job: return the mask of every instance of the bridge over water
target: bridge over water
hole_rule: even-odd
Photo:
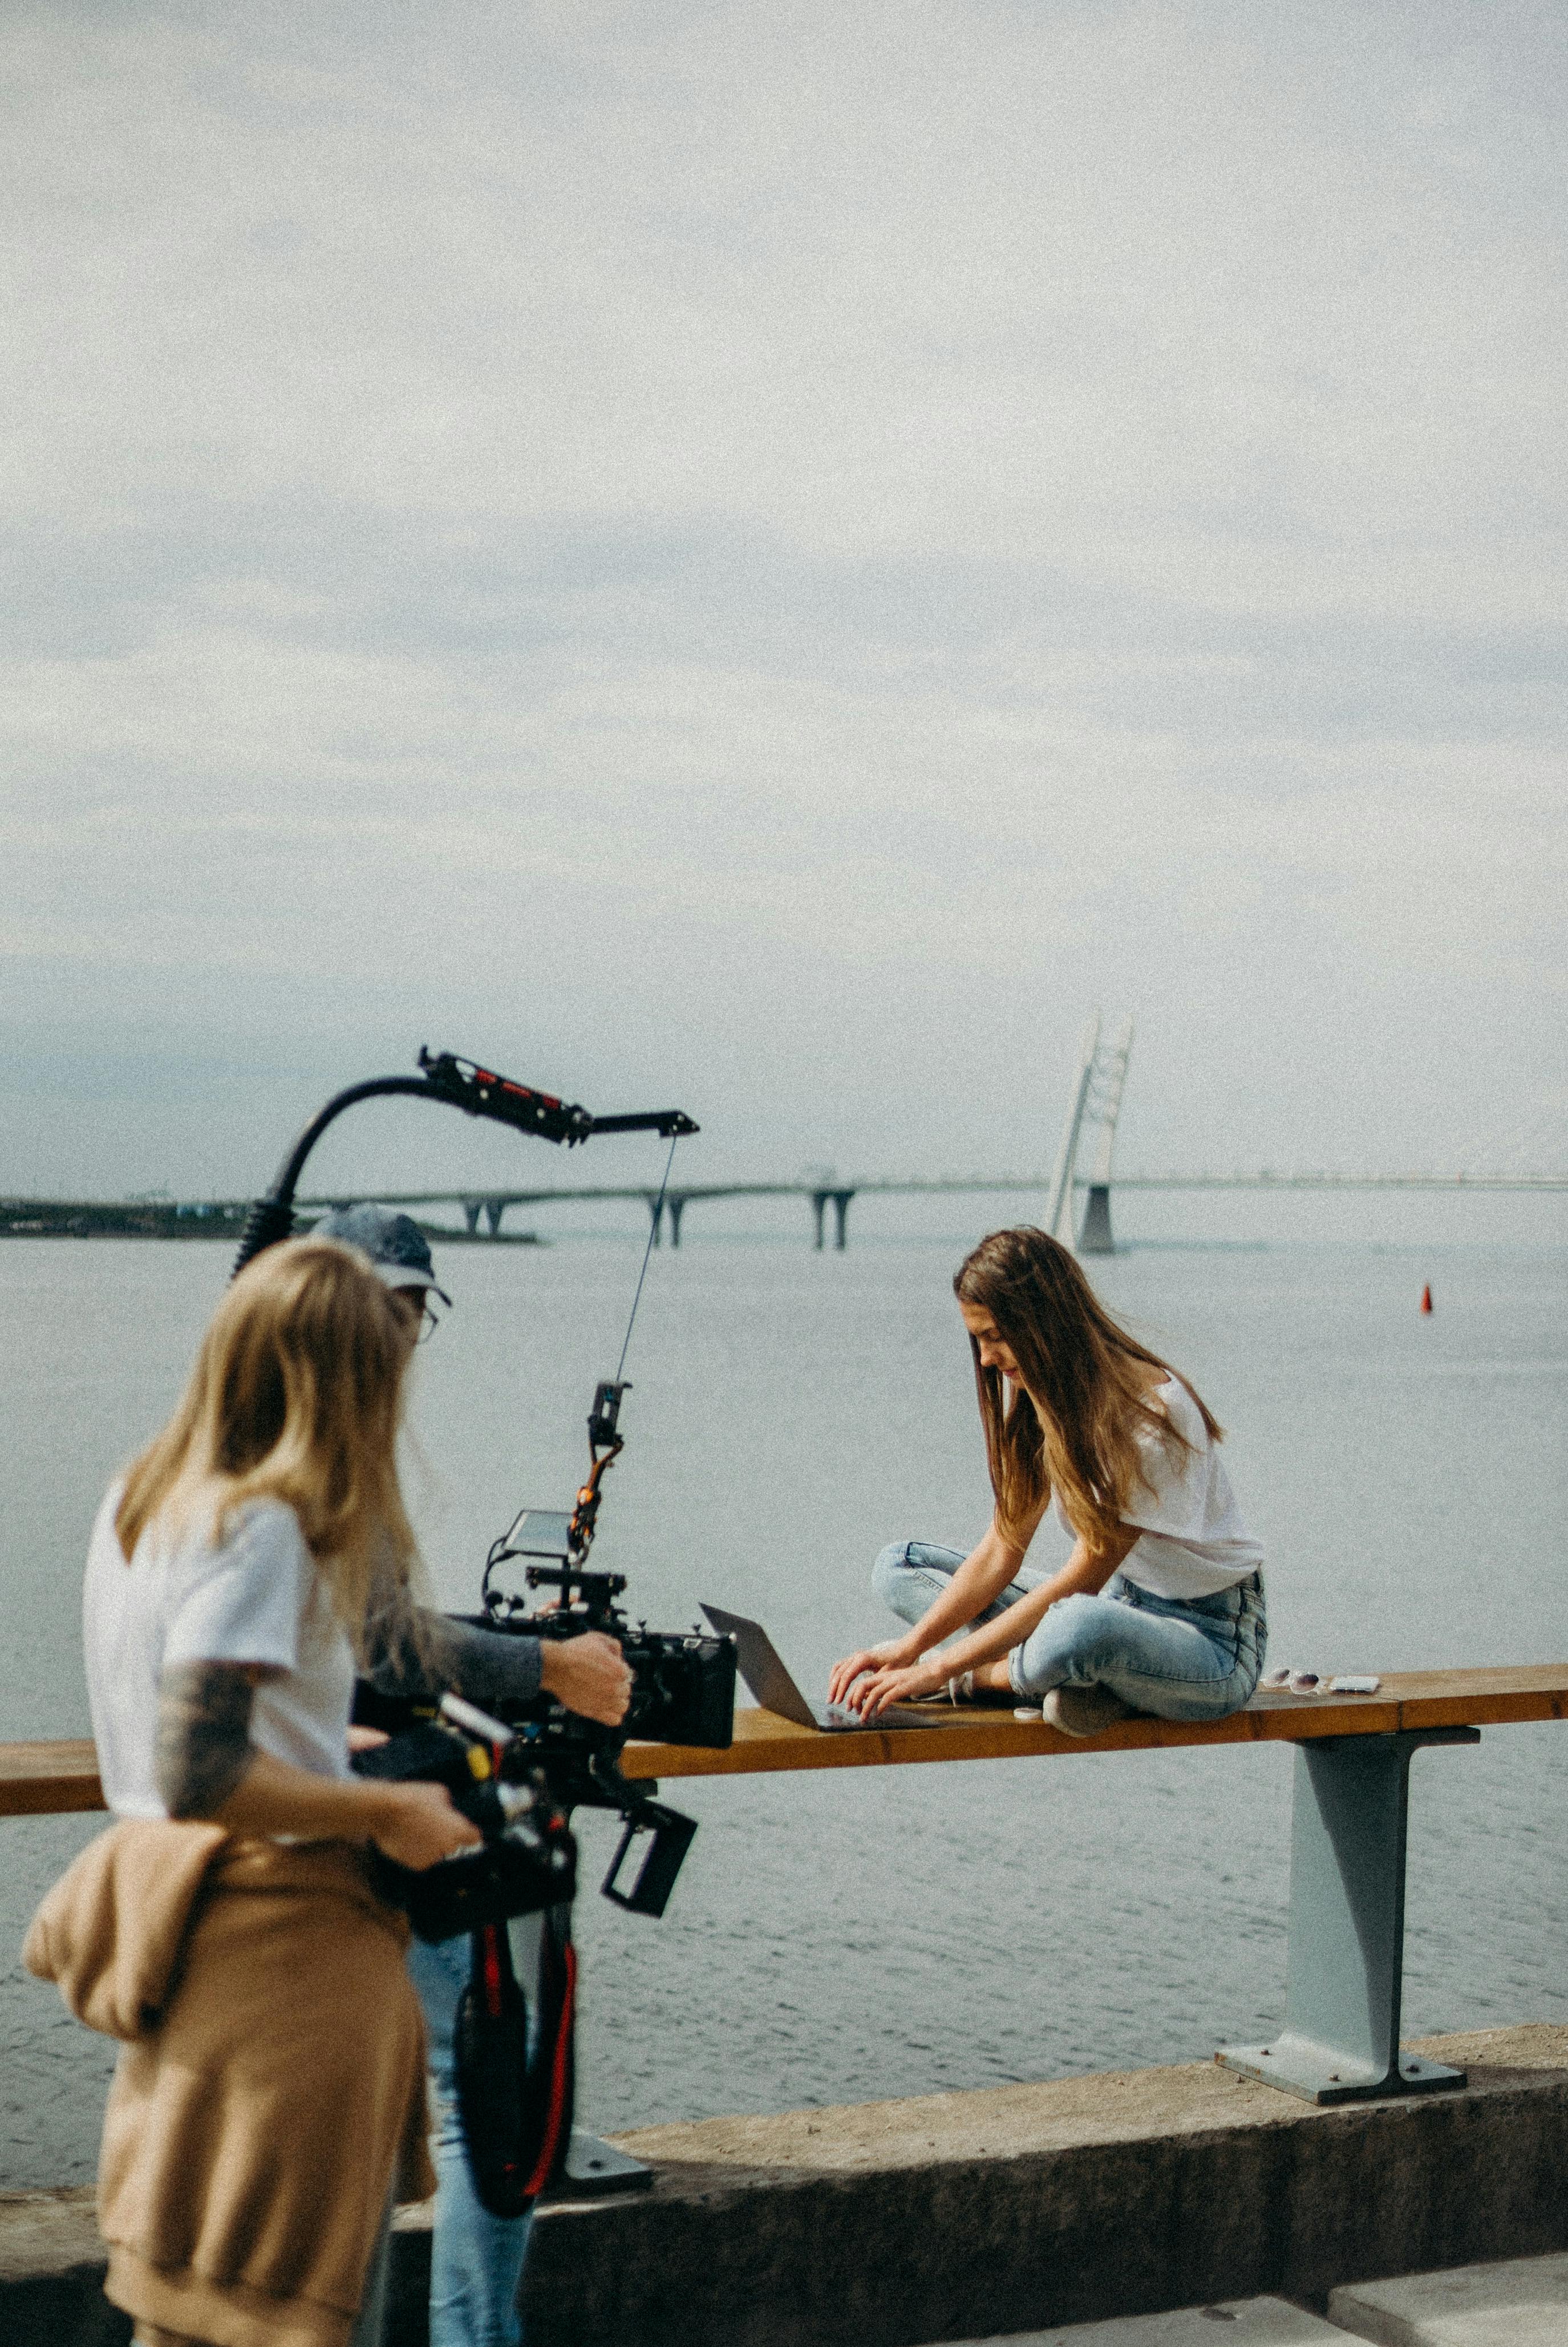
[[[1112,1253],[1112,1190],[1315,1192],[1412,1190],[1440,1192],[1539,1192],[1568,1190],[1568,1173],[1366,1173],[1311,1172],[1154,1173],[1112,1175],[1113,1147],[1134,1029],[1129,1017],[1111,1041],[1102,1040],[1101,1012],[1094,1012],[1082,1033],[1057,1155],[1050,1169],[1021,1174],[900,1178],[872,1176],[842,1178],[833,1172],[815,1169],[791,1180],[680,1184],[664,1190],[645,1184],[424,1191],[378,1194],[385,1204],[408,1207],[460,1205],[471,1234],[477,1235],[482,1218],[492,1237],[500,1235],[505,1214],[515,1205],[641,1199],[651,1215],[653,1243],[680,1245],[683,1212],[692,1203],[723,1199],[799,1196],[811,1206],[815,1247],[823,1248],[829,1207],[836,1249],[846,1245],[848,1206],[860,1194],[1026,1194],[1040,1201],[1039,1224],[1084,1254]],[[323,1208],[354,1202],[336,1195],[301,1203]]]
[[[825,1247],[830,1211],[834,1246],[845,1247],[850,1203],[864,1195],[1013,1194],[1031,1198],[1030,1218],[1085,1255],[1112,1253],[1112,1191],[1157,1191],[1536,1193],[1568,1190],[1568,1172],[1216,1172],[1112,1173],[1114,1140],[1132,1045],[1132,1022],[1125,1020],[1112,1041],[1102,1041],[1101,1015],[1094,1013],[1082,1035],[1056,1158],[1049,1170],[946,1176],[844,1176],[814,1167],[791,1179],[655,1184],[555,1184],[335,1193],[299,1200],[305,1212],[351,1204],[368,1195],[405,1209],[454,1204],[462,1210],[470,1235],[501,1237],[506,1214],[517,1207],[641,1200],[651,1217],[653,1243],[680,1246],[684,1212],[692,1204],[732,1199],[799,1197],[810,1207],[815,1245]],[[99,1229],[165,1236],[210,1235],[242,1225],[248,1208],[244,1201],[179,1204],[162,1196],[119,1204],[0,1199],[0,1235],[89,1234]]]
[[[654,1218],[654,1241],[680,1245],[684,1208],[692,1202],[753,1197],[801,1197],[810,1208],[815,1245],[845,1246],[849,1204],[858,1195],[1009,1194],[1030,1197],[1030,1217],[1048,1225],[1051,1176],[1043,1172],[906,1179],[808,1174],[794,1180],[683,1184],[663,1194],[650,1185],[553,1185],[500,1190],[461,1188],[389,1193],[367,1184],[354,1191],[299,1201],[307,1214],[370,1197],[411,1210],[444,1204],[461,1207],[470,1233],[501,1236],[505,1216],[514,1206],[640,1200]],[[114,1235],[170,1238],[239,1235],[250,1207],[246,1200],[181,1202],[169,1198],[118,1202],[0,1197],[0,1237]],[[1298,1192],[1389,1191],[1547,1193],[1568,1191],[1568,1173],[1279,1173],[1260,1172],[1135,1174],[1116,1176],[1116,1190]],[[1075,1176],[1072,1194],[1084,1206],[1071,1235],[1082,1253],[1111,1252],[1110,1186]]]
[[[461,1206],[470,1233],[478,1234],[482,1221],[492,1235],[500,1235],[506,1213],[515,1206],[641,1200],[652,1216],[654,1244],[680,1245],[683,1211],[691,1203],[741,1198],[801,1197],[811,1208],[815,1247],[824,1248],[831,1207],[834,1246],[846,1245],[848,1207],[857,1195],[1026,1194],[1047,1201],[1052,1176],[1043,1170],[1013,1175],[976,1175],[948,1178],[806,1177],[791,1181],[685,1184],[664,1193],[647,1185],[567,1185],[507,1190],[435,1190],[374,1194],[384,1204],[410,1209],[446,1204]],[[1292,1192],[1420,1191],[1449,1193],[1538,1193],[1568,1191],[1568,1174],[1442,1173],[1277,1173],[1261,1172],[1136,1174],[1116,1176],[1116,1190]],[[1110,1186],[1075,1175],[1072,1191],[1086,1203],[1076,1242],[1085,1253],[1111,1253]],[[310,1211],[354,1203],[363,1191],[300,1202]]]

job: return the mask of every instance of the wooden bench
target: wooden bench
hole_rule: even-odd
[[[1465,2074],[1399,2048],[1409,1767],[1414,1752],[1427,1746],[1478,1743],[1481,1727],[1568,1717],[1568,1666],[1541,1665],[1389,1676],[1375,1695],[1302,1696],[1261,1691],[1245,1709],[1222,1721],[1190,1726],[1136,1717],[1091,1739],[1074,1739],[999,1707],[934,1711],[930,1728],[825,1735],[761,1710],[738,1710],[733,1745],[724,1751],[644,1743],[628,1745],[622,1763],[627,1777],[646,1780],[951,1761],[1080,1756],[1182,1747],[1291,1743],[1296,1748],[1286,2004],[1285,2026],[1267,2045],[1222,2048],[1216,2058],[1232,2068],[1323,2104],[1463,2086]],[[86,1740],[0,1745],[0,1816],[87,1811],[104,1807],[93,1745]]]

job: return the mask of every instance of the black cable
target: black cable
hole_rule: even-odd
[[[680,1137],[678,1133],[671,1138],[670,1151],[657,1198],[651,1210],[650,1233],[620,1356],[612,1383],[619,1388],[652,1248],[660,1229],[673,1157]]]

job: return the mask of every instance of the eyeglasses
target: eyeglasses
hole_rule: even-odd
[[[415,1292],[405,1288],[394,1292],[394,1307],[405,1331],[413,1327],[415,1345],[427,1342],[439,1324],[439,1317],[428,1297],[423,1297],[418,1306],[418,1320],[415,1322]]]

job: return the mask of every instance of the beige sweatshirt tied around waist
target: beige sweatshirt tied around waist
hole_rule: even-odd
[[[407,1925],[374,1892],[363,1852],[342,1843],[292,1844],[231,1838],[213,1825],[131,1819],[97,1838],[46,1895],[28,1932],[23,1959],[36,1975],[55,1981],[74,2016],[123,2042],[106,2114],[99,2172],[99,2224],[110,2252],[107,2295],[146,2328],[227,2347],[346,2347],[394,2175],[401,2198],[425,2198],[435,2188],[425,2140],[424,2024],[403,1963]]]

